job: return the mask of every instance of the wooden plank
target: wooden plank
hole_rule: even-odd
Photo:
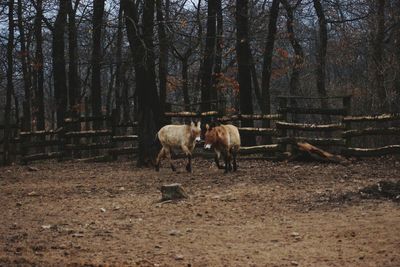
[[[121,148],[113,148],[108,151],[109,154],[112,155],[116,155],[133,154],[137,153],[138,149],[137,147],[125,147]]]
[[[237,128],[241,134],[244,133],[251,133],[255,135],[263,136],[267,135],[268,136],[274,136],[278,135],[278,131],[276,129],[270,128],[262,128],[244,127]]]
[[[9,125],[10,129],[18,129],[21,127],[17,124],[11,124]],[[4,130],[5,129],[5,125],[0,125],[0,130]]]
[[[259,153],[271,152],[275,152],[279,150],[279,145],[277,144],[273,144],[269,145],[265,145],[246,147],[241,147],[239,151],[240,156],[241,155],[245,155]]]
[[[120,123],[116,125],[114,126],[118,128],[127,127],[136,127],[138,126],[138,122],[124,122]]]
[[[21,146],[25,148],[38,147],[56,146],[63,144],[61,140],[45,140],[43,141],[33,141],[25,143],[22,143]]]
[[[339,115],[341,116],[346,115],[346,109],[334,109],[314,108],[304,108],[286,107],[288,108],[279,109],[278,112],[286,113],[303,114],[310,114],[329,115]]]
[[[372,121],[387,121],[400,120],[400,113],[394,113],[390,114],[383,114],[371,116],[347,116],[343,118],[343,121],[346,122],[353,122]]]
[[[346,155],[347,156],[353,156],[366,157],[381,156],[391,154],[400,154],[400,145],[387,145],[389,146],[385,146],[376,148],[346,148],[342,150],[342,154]]]
[[[398,127],[378,128],[368,127],[370,128],[366,128],[359,130],[350,130],[342,132],[342,137],[345,138],[355,137],[359,136],[372,135],[399,135],[400,133],[400,128]]]
[[[229,121],[244,120],[276,120],[281,119],[284,117],[280,114],[234,114],[236,115],[225,116],[217,119],[218,121],[223,122]]]
[[[111,116],[103,115],[101,116],[91,116],[75,118],[67,118],[63,121],[66,123],[72,123],[85,122],[98,121],[102,121],[111,120]]]
[[[62,152],[51,152],[49,153],[44,153],[28,155],[21,158],[21,161],[24,163],[31,162],[29,161],[43,160],[48,159],[61,158],[63,154]]]
[[[138,139],[138,135],[126,135],[124,136],[114,136],[113,135],[112,140],[116,142],[127,141],[134,141]]]
[[[66,132],[65,135],[67,137],[84,137],[101,136],[107,136],[112,134],[112,131],[110,130],[90,130],[86,131],[79,131],[73,132],[75,131],[70,132]]]
[[[106,149],[114,147],[112,146],[114,145],[110,143],[100,144],[95,143],[93,144],[66,144],[64,147],[65,150],[89,150],[102,149]]]
[[[322,125],[312,124],[292,123],[279,121],[277,122],[276,123],[276,127],[279,129],[291,129],[295,130],[312,131],[336,131],[344,129],[344,125],[340,124],[328,124]]]
[[[20,136],[23,137],[43,136],[51,135],[55,135],[61,133],[63,130],[63,128],[60,128],[56,130],[45,130],[41,131],[27,132],[20,132]]]
[[[296,144],[299,142],[306,142],[316,146],[320,145],[321,146],[331,146],[329,145],[336,146],[343,146],[345,145],[345,141],[344,139],[336,138],[319,138],[299,137],[280,137],[282,138],[277,138],[277,142],[279,143],[286,144]]]
[[[352,96],[350,95],[344,95],[330,96],[322,97],[304,96],[287,96],[281,95],[276,97],[279,99],[313,99],[317,100],[320,99],[339,99],[348,98]]]
[[[183,111],[185,112],[166,112],[163,114],[167,117],[205,117],[216,116],[219,114],[218,111],[211,111],[200,113],[193,112],[189,112]]]

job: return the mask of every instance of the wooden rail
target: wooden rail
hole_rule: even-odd
[[[312,124],[292,123],[280,121],[276,121],[276,127],[279,129],[291,129],[307,131],[336,131],[345,129],[344,125],[340,124],[328,124],[324,125]]]
[[[244,133],[250,133],[255,135],[264,136],[276,136],[278,135],[278,131],[276,129],[272,128],[261,128],[243,127],[239,127],[238,129],[241,134]]]
[[[342,150],[342,154],[349,156],[368,157],[377,156],[381,156],[389,154],[400,154],[400,145],[387,145],[389,146],[385,146],[376,148],[346,148]]]
[[[398,127],[377,128],[376,128],[370,127],[369,128],[365,128],[360,130],[348,130],[343,132],[342,135],[345,138],[361,136],[372,135],[399,135],[400,133],[400,128]]]
[[[219,114],[218,111],[211,111],[199,113],[193,112],[188,112],[185,111],[181,112],[165,112],[165,117],[182,117],[186,118],[203,117],[210,117],[215,116]]]
[[[347,116],[343,118],[343,121],[346,122],[354,122],[373,121],[389,121],[400,120],[400,113],[394,113],[390,114],[384,114],[372,116]]]
[[[314,108],[301,108],[289,107],[285,107],[287,108],[282,108],[277,111],[281,113],[286,113],[305,114],[311,114],[330,115],[335,115],[342,116],[346,115],[346,109],[343,108],[339,109],[334,109]]]
[[[230,121],[245,120],[276,120],[281,119],[284,117],[280,114],[255,114],[251,115],[241,114],[236,114],[238,115],[224,116],[216,119],[219,120],[217,121],[224,122]]]

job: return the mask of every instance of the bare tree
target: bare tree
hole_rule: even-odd
[[[385,84],[384,57],[384,49],[385,27],[385,0],[375,0],[372,4],[375,12],[374,19],[375,29],[374,36],[372,44],[372,56],[373,64],[374,78],[372,82],[373,90],[376,90],[379,100],[380,109],[383,111],[387,111],[386,98]]]
[[[251,75],[251,62],[248,56],[250,52],[249,41],[248,32],[249,34],[248,17],[249,12],[248,9],[248,0],[236,0],[236,17],[237,35],[236,48],[238,67],[238,80],[240,89],[239,93],[240,103],[240,112],[243,114],[253,114],[252,96]],[[253,145],[255,142],[254,136],[246,134],[242,136],[243,144],[246,145]],[[252,127],[254,122],[250,121],[242,121],[242,126],[247,127]]]
[[[24,86],[25,99],[23,103],[23,117],[24,121],[23,122],[22,129],[26,131],[30,131],[32,126],[31,125],[32,118],[31,113],[32,94],[31,91],[32,85],[31,74],[28,67],[30,63],[28,59],[29,59],[29,46],[26,45],[25,29],[23,20],[22,1],[18,0],[17,4],[18,26],[20,38],[19,37],[21,49],[20,55],[21,53],[21,64],[23,74]]]
[[[36,0],[36,13],[34,25],[36,47],[35,56],[34,63],[33,61],[35,75],[34,79],[35,83],[34,85],[35,91],[35,99],[34,104],[36,124],[36,128],[39,130],[45,130],[45,118],[44,95],[44,72],[43,67],[44,63],[43,54],[43,46],[42,25],[43,9],[42,4],[42,0]]]
[[[217,0],[208,0],[207,23],[207,34],[205,48],[203,58],[203,65],[201,70],[201,99],[202,103],[201,108],[202,111],[207,111],[211,109],[210,101],[215,99],[215,90],[212,89],[212,75],[214,68],[215,59],[216,37],[216,18],[217,4]]]
[[[320,97],[324,97],[327,95],[325,81],[326,83],[326,64],[327,42],[328,37],[327,34],[327,22],[323,8],[321,4],[320,0],[313,0],[314,8],[318,17],[318,22],[319,28],[318,32],[317,51],[317,62],[316,75],[317,83],[316,81],[317,89],[318,93]],[[326,107],[327,103],[324,99],[321,102],[322,107]]]
[[[141,31],[138,27],[139,23],[139,12],[137,4],[130,0],[122,0],[121,2],[126,18],[125,17],[128,39],[133,57],[136,81],[136,92],[138,107],[139,138],[138,145],[138,160],[137,165],[140,167],[154,164],[155,155],[154,138],[156,132],[160,127],[163,120],[160,108],[159,99],[157,92],[153,44],[153,33],[154,22],[155,0],[145,1],[143,9],[143,27]]]
[[[77,32],[76,17],[76,13],[80,0],[75,1],[74,5],[72,5],[72,0],[68,0],[67,8],[68,12],[68,39],[69,43],[68,48],[69,62],[68,67],[68,86],[69,106],[69,110],[72,114],[70,115],[76,116],[79,114],[80,92],[80,78],[78,72],[78,47]]]
[[[52,46],[53,66],[54,90],[56,105],[57,127],[62,127],[64,124],[65,113],[67,109],[67,101],[68,97],[67,86],[67,80],[65,66],[66,65],[65,58],[65,51],[64,34],[67,16],[67,1],[60,1],[58,13],[54,24],[53,31],[53,42]]]
[[[93,14],[93,18],[92,51],[92,75],[91,92],[92,112],[93,116],[99,116],[102,114],[101,85],[101,67],[102,51],[101,53],[102,28],[104,9],[104,0],[97,0],[93,2],[93,7],[94,11]],[[94,128],[99,128],[100,126],[97,122]]]
[[[8,30],[7,53],[7,79],[6,100],[4,120],[5,125],[4,138],[4,164],[6,165],[10,164],[10,153],[9,148],[11,133],[10,119],[11,113],[11,95],[14,89],[13,80],[13,74],[14,70],[13,61],[14,34],[14,17],[13,19],[14,11],[14,1],[10,0],[8,4]]]

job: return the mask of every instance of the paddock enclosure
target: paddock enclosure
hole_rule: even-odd
[[[357,115],[351,114],[350,97],[333,97],[330,110],[317,108],[306,102],[315,102],[315,98],[299,97],[280,97],[280,109],[275,114],[225,114],[215,109],[204,113],[174,110],[164,113],[174,123],[182,123],[191,119],[236,124],[242,136],[248,134],[257,137],[257,146],[241,147],[238,159],[238,172],[225,174],[214,165],[212,153],[206,153],[200,148],[196,148],[193,160],[193,173],[185,172],[185,159],[175,156],[177,172],[172,172],[166,163],[157,173],[151,168],[136,168],[137,122],[118,122],[113,115],[97,117],[84,116],[66,119],[64,128],[35,132],[23,132],[14,124],[11,151],[14,165],[0,167],[0,200],[3,212],[0,221],[0,266],[266,266],[400,266],[400,197],[399,114],[379,114]],[[289,161],[281,155],[292,151],[297,142],[306,142],[342,156],[345,160],[338,164],[314,162]],[[180,183],[190,198],[178,201],[161,201],[160,187],[173,183]],[[241,121],[252,120],[255,127],[241,127]],[[101,129],[92,130],[94,122],[102,124]]]
[[[220,102],[215,102],[211,107],[215,109],[206,112],[192,111],[182,111],[181,105],[174,104],[178,107],[169,106],[170,111],[163,113],[168,123],[181,124],[193,120],[238,125],[241,136],[250,136],[257,139],[255,146],[242,146],[239,153],[246,155],[250,158],[267,159],[281,158],[282,153],[291,152],[293,146],[298,142],[307,142],[313,145],[320,146],[329,151],[349,157],[366,157],[388,155],[395,155],[400,153],[400,113],[376,114],[352,114],[351,95],[343,96],[316,97],[294,96],[277,96],[278,107],[275,113],[269,114],[253,114],[227,113]],[[13,161],[24,164],[39,160],[50,159],[65,160],[76,159],[92,161],[106,161],[117,160],[119,156],[127,155],[134,158],[137,154],[138,126],[137,121],[120,121],[115,110],[110,115],[94,116],[87,114],[66,118],[63,127],[41,131],[35,131],[29,132],[23,131],[21,125],[11,125],[11,131],[10,148],[7,152]],[[320,101],[330,102],[329,108],[322,108],[318,105]],[[210,153],[199,151],[196,156],[211,157]],[[0,156],[4,155],[3,139],[0,139]],[[245,121],[251,121],[255,127],[242,127]],[[0,138],[4,127],[0,125]],[[194,103],[190,110],[197,110]]]
[[[0,219],[0,266],[246,266],[400,266],[400,260],[400,198],[400,157],[371,158],[352,161],[345,165],[331,164],[253,160],[238,160],[239,170],[234,173],[224,174],[216,168],[212,160],[195,158],[193,162],[193,174],[188,174],[184,169],[184,160],[177,160],[178,172],[174,173],[168,168],[164,168],[158,173],[150,169],[137,169],[131,160],[100,163],[42,161],[29,166],[16,165],[0,168],[0,201],[2,205],[2,215]],[[160,186],[172,183],[181,183],[190,198],[177,202],[161,202]],[[363,189],[378,185],[380,181],[392,182],[391,195],[374,195]]]

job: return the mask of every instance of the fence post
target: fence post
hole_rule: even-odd
[[[284,122],[288,122],[287,109],[287,99],[286,97],[283,97],[279,98],[279,110],[281,111],[282,119]],[[281,129],[280,132],[279,136],[283,138],[287,137],[287,130],[285,129]],[[282,152],[286,152],[287,150],[287,145],[286,143],[282,143],[280,146],[281,153]]]
[[[87,97],[86,96],[84,100],[85,110],[85,129],[87,132],[90,128],[89,122],[88,119],[90,113],[89,110],[89,98]]]
[[[347,96],[343,97],[343,106],[345,110],[345,116],[349,116],[351,113],[351,96]],[[352,146],[351,141],[351,137],[345,137],[345,144],[346,148],[348,148]],[[351,129],[351,122],[349,121],[344,121],[345,129],[345,131],[347,131]]]
[[[112,149],[117,147],[117,143],[114,138],[117,134],[117,127],[119,122],[119,118],[118,113],[116,109],[113,109],[111,115],[111,131],[112,131],[110,139]],[[119,159],[118,158],[117,154],[115,153],[112,154],[112,159],[115,160]]]
[[[25,135],[21,135],[20,133],[20,149],[21,159],[21,163],[22,165],[26,165],[27,163],[26,159],[25,161],[25,157],[27,154],[27,148],[25,144],[26,143],[26,139]]]

